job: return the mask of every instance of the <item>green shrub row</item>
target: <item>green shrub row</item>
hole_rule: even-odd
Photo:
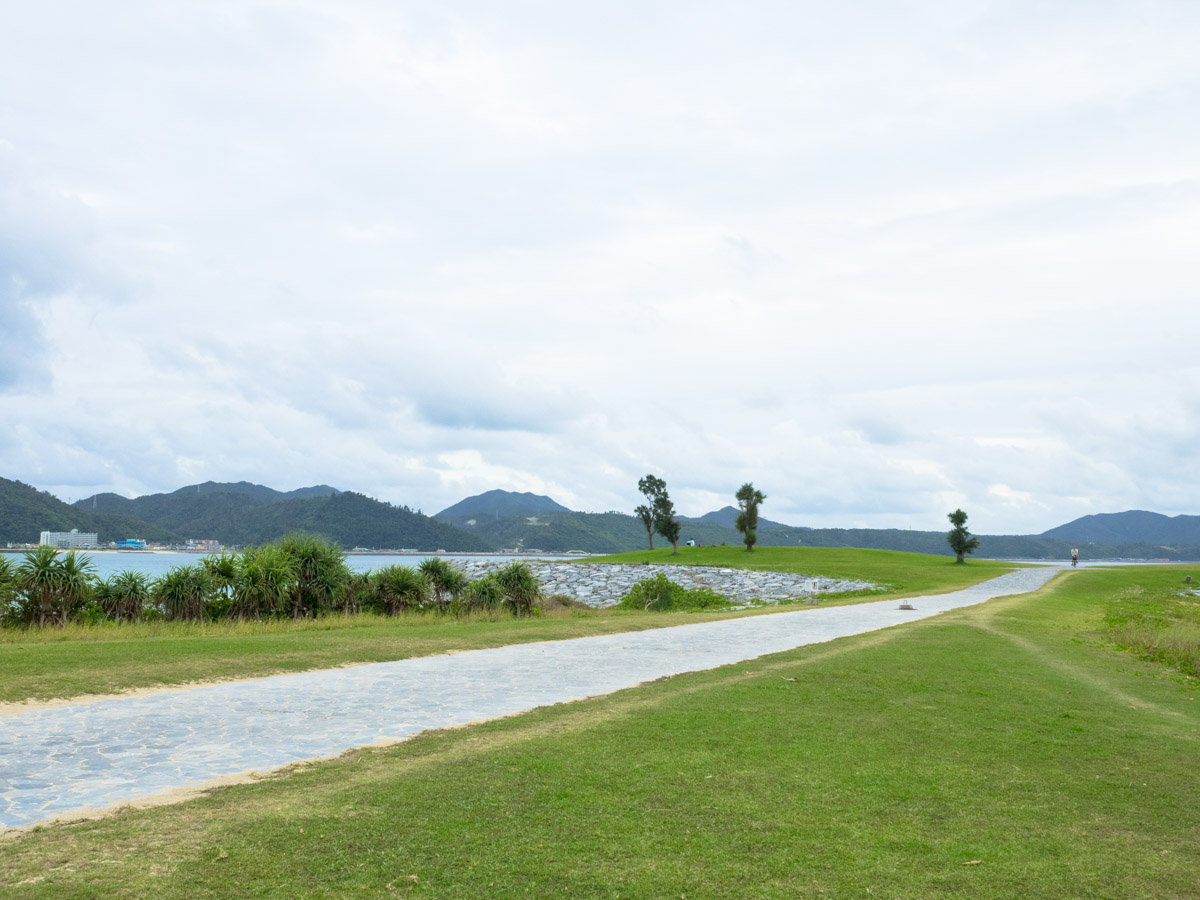
[[[444,559],[429,558],[415,568],[396,564],[366,573],[351,572],[339,547],[311,537],[291,536],[272,544],[204,557],[194,564],[175,567],[155,580],[135,571],[124,571],[102,579],[95,576],[90,558],[70,552],[61,556],[47,545],[27,552],[15,567],[7,557],[0,557],[0,626],[41,627],[76,621],[91,622],[155,619],[186,621],[229,619],[304,618],[330,613],[352,614],[367,610],[387,614],[430,609],[456,615],[485,610],[507,611],[517,616],[531,616],[541,596],[540,584],[528,564],[516,561],[474,582]]]

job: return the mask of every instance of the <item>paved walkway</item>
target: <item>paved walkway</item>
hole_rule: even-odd
[[[1035,590],[1060,570],[1058,566],[1020,570],[959,592],[910,600],[915,611],[901,611],[895,599],[563,641],[537,643],[305,673],[30,711],[0,718],[0,829],[27,825],[83,809],[101,809],[171,789],[192,787],[240,772],[265,771],[305,759],[334,755],[355,747],[610,692],[668,675],[712,668],[798,647],[895,625],[998,596]]]

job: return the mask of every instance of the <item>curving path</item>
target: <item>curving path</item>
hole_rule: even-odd
[[[900,610],[896,599],[848,606],[812,609],[629,633],[522,645],[290,675],[36,710],[0,718],[0,829],[24,826],[82,810],[106,808],[165,791],[196,786],[239,773],[263,771],[381,741],[404,739],[423,731],[503,716],[550,704],[604,694],[668,675],[712,668],[798,647],[900,624],[999,596],[1036,590],[1062,569],[1058,566],[1019,570],[958,592],[910,599],[913,611]]]

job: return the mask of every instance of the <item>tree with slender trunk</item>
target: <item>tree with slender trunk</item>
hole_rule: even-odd
[[[739,510],[735,525],[738,531],[742,533],[747,552],[752,551],[757,540],[758,508],[767,497],[760,491],[755,489],[752,483],[746,482],[736,493]]]
[[[635,511],[635,515],[642,523],[648,534],[649,545],[649,549],[653,551],[654,519],[653,509],[649,506],[644,504],[636,507]]]
[[[962,509],[957,509],[947,516],[953,527],[947,536],[948,543],[956,556],[956,563],[965,563],[965,555],[974,551],[979,545],[979,540],[966,529],[967,515]]]
[[[656,532],[672,543],[673,555],[678,555],[678,542],[681,531],[681,525],[675,518],[675,508],[667,492],[664,488],[655,500],[654,511]]]
[[[666,485],[664,480],[652,474],[648,474],[638,481],[638,489],[647,498],[647,503],[639,506],[635,509],[635,514],[642,522],[648,533],[649,549],[653,550],[653,535],[658,531],[657,524],[657,513],[659,500],[666,492]]]

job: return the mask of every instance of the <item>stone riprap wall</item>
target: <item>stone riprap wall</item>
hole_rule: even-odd
[[[563,594],[598,608],[612,606],[628,593],[635,583],[662,573],[670,580],[687,589],[707,588],[737,603],[752,600],[785,600],[817,598],[821,595],[875,588],[872,583],[795,574],[696,566],[603,564],[527,561],[547,594]],[[477,561],[458,565],[470,579],[474,580],[508,564],[496,561]]]

